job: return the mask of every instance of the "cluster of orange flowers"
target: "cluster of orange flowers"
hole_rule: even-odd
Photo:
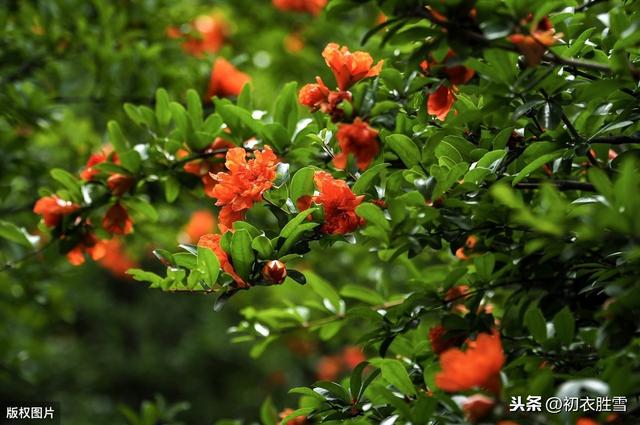
[[[445,58],[445,63],[443,67],[435,60],[427,61],[423,61],[420,66],[424,74],[436,72],[436,75],[441,75],[447,79],[450,85],[441,83],[434,92],[430,93],[427,100],[427,110],[428,114],[437,116],[435,117],[444,122],[455,100],[455,94],[458,85],[464,84],[471,80],[475,74],[475,70],[459,65],[446,66],[447,61],[453,60],[456,54],[450,49]]]
[[[519,32],[509,36],[508,40],[514,44],[523,55],[528,65],[532,67],[538,65],[543,57],[546,50],[556,42],[560,34],[556,34],[552,24],[546,16],[537,22],[533,22],[533,15],[529,14],[520,24],[523,28],[528,26],[528,33]],[[458,86],[466,83],[474,77],[474,70],[460,65],[446,66],[446,62],[457,56],[450,50],[445,59],[445,66],[442,70],[442,77],[447,79],[449,84],[441,83],[428,95],[427,104],[427,112],[441,121],[445,120],[455,101],[455,95],[458,91]],[[432,8],[427,7],[435,23],[445,24],[449,21],[443,14]],[[420,66],[425,74],[431,72],[431,68],[439,63],[432,60],[431,62],[423,61]],[[469,19],[476,20],[476,9],[472,8],[469,12]]]
[[[440,357],[441,370],[434,379],[437,387],[447,392],[459,392],[473,390],[483,390],[495,396],[499,396],[501,388],[500,372],[505,362],[505,357],[499,332],[495,329],[490,333],[479,333],[475,339],[470,339],[464,334],[454,331],[447,331],[444,326],[438,324],[430,329],[428,337],[432,347],[432,352]],[[462,406],[463,410],[468,421],[474,423],[490,414],[496,404],[495,398],[478,393],[466,398]],[[469,311],[465,304],[470,295],[470,288],[466,285],[456,285],[447,290],[444,299],[451,311],[465,316]],[[479,310],[490,311],[489,306],[482,306]],[[460,349],[464,346],[465,350]]]
[[[331,116],[333,121],[341,121],[344,117],[344,113],[340,107],[341,102],[351,100],[352,96],[348,89],[362,79],[379,75],[384,61],[375,64],[370,54],[362,51],[350,52],[346,46],[341,47],[334,43],[330,43],[325,48],[322,55],[327,65],[331,70],[337,82],[338,90],[332,91],[326,86],[320,77],[316,77],[316,83],[304,85],[299,93],[299,102],[314,111],[321,111]],[[336,136],[341,150],[335,157],[333,163],[336,168],[341,169],[346,168],[349,153],[355,156],[358,167],[362,170],[366,169],[377,155],[379,151],[378,132],[357,116],[353,123],[340,123]]]
[[[314,176],[314,183],[319,193],[314,196],[307,195],[300,198],[296,201],[297,208],[301,211],[307,209],[314,203],[323,207],[324,215],[324,221],[320,230],[327,234],[346,234],[354,231],[360,226],[364,224],[364,220],[355,213],[355,208],[364,200],[364,195],[356,196],[351,190],[345,181],[333,178],[329,173],[322,171],[317,171]]]
[[[221,160],[226,156],[225,150],[236,147],[233,143],[219,137],[215,139],[213,143],[208,147],[196,153],[201,154],[203,158],[193,160],[186,163],[183,167],[184,171],[200,178],[204,188],[205,193],[209,196],[213,196],[212,192],[216,182],[211,175],[224,171],[224,164]],[[177,159],[183,159],[189,155],[188,151],[184,149],[180,149],[176,154]]]
[[[254,159],[247,161],[247,152],[242,148],[234,147],[227,151],[225,166],[228,172],[220,172],[212,176],[216,183],[211,192],[211,196],[217,199],[216,205],[222,207],[219,216],[219,227],[223,233],[232,227],[233,222],[244,219],[245,212],[252,207],[254,203],[262,200],[263,193],[272,187],[272,182],[275,178],[278,159],[268,145],[261,151],[254,151]]]
[[[133,222],[127,211],[118,199],[133,187],[135,180],[134,176],[118,173],[109,173],[106,183],[112,194],[117,200],[110,206],[102,220],[102,227],[112,235],[125,235],[131,233],[133,229]],[[92,223],[87,219],[83,219],[80,215],[76,214],[73,223],[78,236],[76,245],[66,254],[69,262],[74,265],[82,265],[85,260],[85,253],[95,260],[99,260],[105,257],[108,252],[107,242],[99,239],[94,235]],[[57,228],[65,217],[80,212],[81,206],[72,202],[63,200],[55,195],[41,197],[35,204],[33,210],[36,214],[41,215],[46,226],[50,228]],[[79,176],[86,181],[92,181],[102,172],[95,166],[108,161],[119,164],[118,155],[106,148],[92,155]],[[115,274],[120,274],[114,262],[117,253],[114,249],[109,260],[105,263],[115,270]],[[60,239],[65,239],[72,236],[63,234]],[[120,256],[124,261],[125,255]]]
[[[229,27],[222,14],[215,12],[209,15],[201,15],[188,25],[184,26],[186,30],[174,26],[167,28],[167,37],[184,40],[181,46],[185,52],[196,57],[200,58],[207,54],[217,53],[225,43],[229,33]],[[211,69],[209,84],[206,94],[208,99],[214,96],[225,97],[239,95],[243,87],[251,80],[248,75],[240,71],[231,63],[222,57],[218,57],[214,62]]]
[[[560,35],[556,35],[552,24],[546,16],[541,19],[536,23],[532,22],[534,16],[530,15],[520,23],[524,26],[529,25],[529,34],[523,34],[520,33],[509,36],[509,40],[516,45],[516,46],[523,55],[528,65],[532,67],[538,65],[548,47],[552,46]]]
[[[360,347],[354,346],[346,346],[339,355],[326,355],[321,357],[316,367],[316,375],[317,379],[322,380],[333,381],[339,378],[342,373],[352,370],[360,363],[368,359]]]

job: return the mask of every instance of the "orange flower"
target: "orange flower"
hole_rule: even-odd
[[[475,248],[477,244],[478,240],[477,236],[473,235],[469,235],[466,240],[464,246],[458,248],[455,253],[456,257],[462,260],[468,260],[470,255]]]
[[[212,173],[217,173],[224,170],[224,163],[220,160],[225,157],[225,153],[220,152],[208,158],[192,160],[186,163],[183,168],[185,172],[200,177],[204,187],[204,191],[206,195],[212,197],[212,191],[217,182],[212,178]],[[221,138],[216,138],[214,142],[206,149],[201,153],[206,154],[214,153],[217,150],[222,150],[236,147],[233,143]],[[180,158],[187,156],[188,152],[185,150],[179,150],[177,156]]]
[[[324,222],[321,229],[324,233],[331,234],[344,234],[352,232],[365,222],[364,220],[355,214],[355,209],[362,201],[365,195],[356,196],[351,190],[345,181],[334,179],[329,173],[322,171],[317,171],[314,176],[314,182],[320,194],[313,197],[313,201],[318,204],[323,206],[324,214]]]
[[[341,151],[335,157],[333,161],[334,166],[339,169],[345,169],[347,164],[348,156],[350,153],[355,156],[358,168],[362,170],[366,169],[371,163],[377,155],[379,151],[378,132],[358,117],[352,124],[340,124],[336,135]]]
[[[322,380],[331,381],[335,380],[339,376],[342,371],[342,364],[341,359],[337,356],[322,356],[316,367],[316,376],[318,380]]]
[[[445,58],[445,60],[443,72],[453,85],[457,85],[464,84],[471,80],[475,74],[475,71],[462,65],[447,66],[447,61],[457,56],[453,50],[449,50]],[[432,66],[440,65],[433,58],[430,62],[424,61],[420,64],[422,71],[426,74]]]
[[[324,83],[320,77],[316,77],[316,84],[307,84],[300,89],[299,96],[299,102],[303,105],[308,106],[312,112],[319,110],[330,115],[335,123],[344,117],[344,111],[337,106],[344,100],[351,101],[352,97],[351,93],[347,91],[331,91]]]
[[[223,250],[220,244],[221,235],[217,234],[208,234],[201,237],[198,242],[198,246],[207,248],[213,251],[220,263],[222,270],[229,274],[234,280],[240,288],[245,288],[249,286],[236,272],[229,260],[228,254]]]
[[[475,388],[481,388],[496,394],[500,392],[500,371],[505,361],[502,345],[499,333],[494,330],[493,334],[480,333],[475,341],[467,341],[467,348],[465,352],[457,348],[451,348],[440,355],[441,372],[436,375],[436,385],[441,389],[448,392],[456,392],[469,390]]]
[[[581,417],[576,421],[576,425],[599,425],[599,423],[595,420],[591,418],[585,417]]]
[[[284,46],[286,50],[290,53],[296,53],[304,49],[305,45],[304,39],[302,37],[299,32],[291,32],[285,37],[284,42]]]
[[[130,233],[133,229],[133,223],[125,208],[119,203],[117,203],[110,207],[103,219],[102,226],[108,231],[115,234],[122,234],[122,235]]]
[[[500,420],[497,425],[520,425],[517,422],[509,420]]]
[[[437,89],[437,90],[429,95],[427,101],[427,110],[428,114],[437,116],[435,117],[441,121],[444,121],[450,110],[455,100],[453,92],[450,88],[442,84]]]
[[[209,210],[200,210],[192,213],[190,219],[185,228],[184,232],[187,236],[186,241],[193,243],[195,243],[204,235],[214,232],[217,226],[216,219],[214,215]]]
[[[530,27],[529,34],[513,34],[507,38],[516,45],[525,58],[528,66],[533,67],[539,64],[546,50],[555,43],[556,39],[555,31],[549,19],[545,16],[541,20]],[[523,25],[529,22],[534,18],[530,15],[524,20]]]
[[[479,420],[484,418],[490,414],[495,402],[493,399],[481,394],[476,394],[467,398],[463,404],[462,409],[468,421],[472,423],[478,422]]]
[[[465,305],[465,300],[469,297],[465,296],[470,292],[469,286],[465,285],[458,285],[450,288],[447,292],[444,298],[445,302],[452,302],[452,311],[454,311],[463,314],[467,314],[468,310]]]
[[[107,185],[111,191],[113,195],[117,196],[121,196],[129,190],[135,183],[135,178],[131,176],[123,174],[117,173],[113,173],[107,180]]]
[[[107,254],[105,242],[96,238],[94,234],[88,233],[83,238],[76,246],[67,253],[67,258],[70,264],[77,266],[82,265],[85,261],[84,253],[88,253],[93,260],[98,260],[102,258]]]
[[[104,241],[105,255],[98,261],[100,265],[116,277],[122,279],[131,279],[131,276],[126,273],[128,269],[135,268],[139,266],[137,262],[130,258],[124,250],[123,243],[118,239],[114,238],[105,242]]]
[[[83,180],[87,181],[91,181],[95,176],[101,172],[98,169],[94,168],[97,165],[107,161],[112,154],[112,150],[110,147],[106,147],[91,155],[88,160],[84,169],[81,171],[80,176]],[[117,154],[113,153],[112,160],[114,164],[119,164]]]
[[[456,336],[454,337],[446,336],[446,332],[445,328],[441,325],[436,325],[430,329],[428,337],[432,347],[433,352],[438,355],[447,350],[460,344],[465,340],[463,336],[460,337]]]
[[[234,221],[241,220],[245,212],[252,207],[253,203],[261,201],[263,193],[272,187],[272,182],[276,175],[277,157],[268,145],[263,150],[254,152],[254,159],[247,161],[246,157],[247,153],[243,148],[233,148],[227,151],[225,165],[228,171],[217,173],[213,178],[217,183],[210,193],[217,200],[216,205],[222,207],[219,217],[219,227],[223,233],[231,228]]]
[[[54,227],[58,225],[63,216],[70,214],[78,210],[80,206],[69,201],[66,201],[61,199],[55,195],[44,197],[39,199],[34,205],[33,212],[43,217],[45,225],[49,227]]]
[[[191,24],[196,35],[186,34],[186,40],[182,45],[183,50],[188,53],[197,57],[201,57],[205,53],[214,53],[220,50],[223,44],[228,31],[228,27],[221,13],[211,15],[202,15],[197,17]],[[183,35],[177,28],[172,28],[168,31],[170,38],[177,38]]]
[[[285,11],[292,11],[297,12],[308,13],[312,15],[318,15],[325,6],[326,6],[327,0],[273,0],[273,5],[278,9]]]
[[[210,98],[214,96],[223,97],[234,96],[238,96],[246,83],[250,82],[250,77],[237,69],[229,62],[223,58],[217,58],[212,67],[209,85],[207,92],[207,97]]]
[[[285,409],[279,413],[279,417],[281,421],[280,420],[279,425],[304,425],[308,423],[307,419],[305,416],[301,416],[293,417],[295,418],[289,420],[285,423],[282,422],[282,420],[295,411],[291,408],[287,408]]]
[[[346,46],[341,47],[335,43],[329,43],[325,48],[322,55],[326,63],[331,69],[336,79],[339,89],[343,91],[348,89],[357,82],[365,78],[379,75],[384,61],[380,61],[373,67],[373,59],[369,53],[358,51],[351,53]]]
[[[321,109],[324,104],[328,102],[328,97],[331,91],[324,83],[320,77],[316,77],[317,83],[313,84],[314,83],[307,84],[300,89],[298,99],[301,104],[310,107],[314,111]]]
[[[350,370],[354,369],[357,365],[368,359],[360,347],[356,346],[348,346],[343,349],[342,354],[342,360],[346,367]]]

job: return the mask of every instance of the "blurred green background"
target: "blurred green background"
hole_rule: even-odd
[[[268,0],[191,1],[147,0],[0,0],[0,219],[17,223],[36,234],[38,218],[30,212],[41,188],[53,186],[49,170],[58,166],[75,173],[81,170],[90,154],[106,143],[106,121],[116,118],[125,123],[122,103],[151,104],[156,88],[165,87],[173,98],[183,99],[188,87],[205,94],[212,62],[220,55],[251,76],[258,107],[267,107],[286,81],[311,82],[317,74],[332,81],[319,53],[330,40],[357,48],[362,35],[379,20],[379,12],[373,8],[331,18],[276,9]],[[306,297],[307,288],[286,286],[236,297],[221,313],[213,313],[213,297],[157,292],[93,263],[74,268],[51,247],[31,257],[28,249],[0,240],[0,401],[52,400],[61,402],[63,425],[127,423],[122,405],[137,411],[142,402],[160,395],[170,404],[186,400],[192,407],[176,416],[185,423],[210,423],[223,418],[258,419],[260,403],[270,395],[279,409],[287,406],[287,388],[312,383],[323,355],[339,353],[346,338],[338,337],[329,346],[300,333],[286,336],[285,343],[271,346],[259,359],[251,358],[248,345],[232,344],[227,329],[239,320],[242,307],[264,305],[284,297]],[[137,226],[135,234],[125,240],[127,255],[148,270],[160,267],[149,254],[154,247],[173,248],[192,211],[212,206],[212,200],[183,197],[177,206],[158,205],[159,223]],[[338,247],[306,260],[306,265],[332,280],[350,276],[350,283],[376,284],[378,273],[389,273],[388,283],[400,284],[407,275],[406,269],[382,270],[364,247],[345,250]],[[219,51],[195,57],[182,49],[181,40],[168,37],[167,28],[176,27],[187,36],[194,32],[190,23],[199,15],[214,15],[224,27],[224,43]],[[158,421],[169,422],[173,412],[159,404],[149,410],[160,409]],[[376,42],[365,48],[375,54]]]

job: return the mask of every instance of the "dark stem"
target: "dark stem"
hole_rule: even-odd
[[[37,250],[33,251],[18,259],[13,261],[7,261],[0,269],[0,273],[4,272],[15,267],[17,265],[43,252],[52,245],[53,240],[51,240]]]
[[[540,188],[544,184],[551,184],[555,186],[558,190],[576,190],[585,191],[596,192],[595,188],[591,183],[568,180],[540,180],[533,179],[523,182],[517,183],[514,187],[518,189],[536,189]]]
[[[619,136],[609,136],[597,137],[593,139],[589,140],[589,143],[594,144],[610,144],[614,145],[631,144],[640,144],[640,138],[631,136],[626,136],[623,135]]]
[[[602,3],[607,1],[609,0],[591,0],[579,6],[574,9],[575,12],[579,12],[583,11],[600,3]]]

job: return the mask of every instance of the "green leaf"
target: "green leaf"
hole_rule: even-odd
[[[381,209],[375,205],[370,203],[361,203],[356,209],[356,214],[365,219],[367,223],[379,227],[386,232],[390,231],[391,227],[389,222],[384,215]]]
[[[79,197],[81,193],[80,185],[80,181],[73,175],[65,170],[59,168],[55,168],[50,171],[51,176],[60,183],[76,197]]]
[[[283,227],[280,233],[280,237],[285,239],[289,237],[300,224],[305,221],[308,216],[317,210],[317,207],[313,207],[300,212]]]
[[[348,391],[341,385],[337,383],[329,381],[319,381],[313,384],[314,388],[315,387],[324,389],[328,391],[330,395],[342,401],[347,405],[351,404],[351,397]]]
[[[120,128],[119,124],[115,121],[109,121],[107,125],[110,143],[113,145],[115,151],[119,154],[125,152],[128,148],[128,143],[125,137]]]
[[[162,283],[163,279],[162,277],[154,273],[146,271],[141,269],[134,268],[127,270],[127,274],[131,275],[134,280],[148,282],[152,283],[152,287],[160,287],[161,283]]]
[[[156,92],[155,112],[158,123],[161,127],[167,127],[171,119],[171,111],[169,106],[170,100],[167,91],[163,88],[159,88]]]
[[[603,170],[599,168],[591,167],[588,172],[588,177],[589,181],[593,184],[597,191],[610,201],[612,201],[614,192],[612,183],[607,175]]]
[[[137,107],[130,103],[124,103],[123,108],[128,117],[134,122],[138,125],[147,124],[144,117],[141,113]]]
[[[254,237],[252,241],[252,249],[256,251],[261,259],[267,260],[272,258],[274,250],[272,245],[270,239],[263,235],[259,235]]]
[[[280,258],[289,254],[289,251],[305,232],[309,231],[320,225],[318,224],[320,223],[311,222],[297,225],[291,234],[287,237],[282,245],[278,251],[277,257]]]
[[[166,266],[175,266],[176,262],[173,256],[173,254],[166,250],[162,249],[154,249],[153,252],[154,256]]]
[[[262,404],[260,410],[260,418],[262,425],[278,425],[277,411],[274,406],[270,397],[267,397]]]
[[[550,101],[545,103],[544,103],[542,107],[538,110],[537,117],[542,127],[547,130],[552,130],[556,128],[560,123],[562,118],[562,107],[554,102]]]
[[[173,254],[173,258],[178,266],[183,267],[190,270],[197,267],[197,257],[188,252],[181,252]]]
[[[139,197],[134,198],[127,198],[122,201],[125,206],[133,211],[145,217],[154,222],[158,220],[158,215],[154,207],[147,201]]]
[[[189,89],[187,92],[187,109],[188,113],[192,126],[193,130],[199,130],[202,126],[203,121],[203,117],[202,102],[197,92],[193,89]]]
[[[138,172],[141,166],[142,162],[140,155],[136,150],[130,149],[119,154],[119,158],[121,163],[123,167],[130,172],[134,173]]]
[[[394,386],[400,391],[405,394],[412,395],[416,395],[415,387],[411,380],[403,363],[398,360],[392,359],[373,359],[369,361],[375,366],[380,368],[382,377],[388,382]]]
[[[349,382],[350,387],[351,399],[358,401],[360,396],[362,392],[361,387],[362,389],[362,377],[364,370],[369,363],[365,361],[358,364],[353,370],[350,377],[350,384]]]
[[[391,164],[383,163],[381,164],[377,164],[365,171],[357,180],[352,187],[352,191],[357,195],[363,194],[367,191],[374,180],[382,171]]]
[[[248,129],[255,134],[260,134],[263,126],[262,127],[261,123],[253,118],[250,112],[232,104],[224,104],[220,102],[216,102],[216,111],[222,116],[224,120],[231,128],[235,129],[242,126]]]
[[[254,253],[251,247],[252,239],[248,231],[244,229],[239,229],[233,235],[231,241],[231,248],[230,252],[234,268],[238,274],[246,281],[248,281],[251,275],[252,266],[255,259]]]
[[[537,342],[541,344],[546,341],[547,335],[546,322],[541,310],[535,305],[529,308],[526,312],[524,317],[524,321],[527,328],[533,337]]]
[[[173,176],[169,175],[165,180],[164,185],[165,193],[165,197],[168,203],[172,203],[176,200],[180,192],[180,184],[177,179]]]
[[[279,422],[282,424],[286,424],[293,419],[299,416],[301,416],[305,417],[313,412],[314,412],[315,408],[313,407],[303,407],[305,408],[300,408],[294,411],[285,417]]]
[[[490,281],[493,271],[495,264],[495,256],[490,252],[480,256],[474,258],[474,263],[476,270],[476,272],[481,279],[486,282]]]
[[[252,88],[251,84],[245,84],[243,87],[241,92],[238,97],[236,104],[240,107],[247,110],[253,110]]]
[[[335,313],[340,311],[343,302],[336,290],[326,281],[319,276],[312,272],[309,271],[304,274],[307,279],[307,281],[314,292],[319,295],[322,299],[328,301],[323,304],[327,307],[327,302],[330,304],[330,310]]]
[[[216,284],[220,271],[220,264],[218,258],[212,250],[208,248],[199,246],[197,249],[197,265],[198,269],[202,274],[204,281],[211,287]]]
[[[316,169],[312,167],[303,167],[296,172],[291,180],[290,189],[290,197],[294,203],[301,197],[305,195],[309,195],[313,194],[314,190],[314,176]]]
[[[384,298],[376,291],[367,287],[351,284],[347,284],[341,288],[340,293],[341,297],[356,299],[363,302],[373,305],[379,305],[385,302]]]
[[[290,394],[299,394],[307,397],[311,397],[324,402],[325,398],[317,392],[312,390],[311,388],[305,387],[294,387],[287,392]]]
[[[514,186],[528,176],[533,172],[537,170],[547,163],[556,159],[562,156],[565,150],[559,150],[554,152],[543,155],[534,160],[523,168],[522,170],[518,172],[512,182],[512,186]]]
[[[297,86],[297,82],[290,82],[285,85],[276,99],[275,104],[274,121],[283,125],[284,125],[288,132],[289,137],[291,137],[295,131],[299,113],[298,107]]]
[[[566,305],[565,307],[556,314],[553,319],[554,326],[557,337],[559,338],[563,345],[567,346],[570,345],[573,340],[575,332],[575,320],[571,311]]]
[[[15,242],[24,246],[31,247],[35,245],[40,238],[37,236],[31,235],[23,228],[19,227],[12,223],[5,221],[0,221],[0,237]]]
[[[402,134],[393,134],[386,137],[386,145],[391,148],[406,166],[410,168],[418,164],[421,158],[420,151],[414,142],[408,137]]]

